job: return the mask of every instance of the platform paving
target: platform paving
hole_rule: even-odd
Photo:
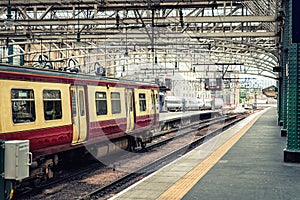
[[[183,200],[197,200],[201,199],[210,200],[261,200],[300,200],[300,164],[283,163],[283,150],[286,146],[286,138],[280,136],[280,127],[277,126],[277,119],[276,108],[272,108],[259,118],[253,126],[248,131],[227,153],[183,198]]]
[[[286,145],[286,138],[280,137],[280,127],[277,126],[277,112],[276,108],[269,108],[259,113],[255,113],[223,133],[207,141],[197,148],[144,179],[127,189],[111,198],[121,200],[173,200],[177,199],[190,200],[270,200],[300,200],[300,164],[283,163],[283,150]]]

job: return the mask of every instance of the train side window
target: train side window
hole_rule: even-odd
[[[107,99],[106,92],[97,92],[95,93],[96,109],[96,114],[99,115],[107,115]]]
[[[139,95],[139,99],[140,111],[146,111],[146,94],[144,93],[140,93]]]
[[[130,101],[129,103],[130,105],[130,112],[134,111],[133,110],[133,96],[131,94],[129,102]]]
[[[11,92],[12,112],[12,119],[14,123],[23,123],[32,122],[36,120],[35,104],[34,95],[34,91],[31,89],[12,89]]]
[[[79,99],[80,103],[79,101],[80,107],[80,114],[81,116],[85,116],[85,109],[84,104],[85,106],[84,101],[85,101],[84,98],[84,94],[82,90],[80,90],[79,93]]]
[[[77,112],[76,107],[77,106],[76,103],[77,105],[76,100],[76,95],[75,97],[76,94],[74,90],[72,90],[72,100],[71,98],[72,104],[72,113],[73,117],[76,117],[77,116]]]
[[[44,112],[44,116],[45,120],[50,120],[61,119],[62,117],[62,107],[61,96],[61,92],[58,90],[43,90],[43,96]]]
[[[120,93],[118,92],[111,92],[111,100],[112,110],[112,114],[114,114],[121,113],[121,106]]]

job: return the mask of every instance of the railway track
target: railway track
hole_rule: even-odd
[[[109,196],[113,193],[119,192],[140,180],[141,179],[158,170],[167,164],[202,144],[204,141],[209,139],[219,134],[223,131],[236,123],[246,117],[246,115],[238,117],[237,115],[223,119],[228,122],[222,127],[218,128],[211,132],[203,136],[202,136],[190,143],[185,145],[178,149],[142,167],[134,171],[133,172],[122,177],[117,180],[110,183],[104,186],[100,187],[85,195],[78,198],[79,200],[96,199],[101,199]],[[217,124],[219,121],[214,120],[208,124],[204,124],[197,129],[199,130],[203,129],[212,124]],[[157,144],[154,144],[147,148],[153,148],[157,145],[161,145],[161,143],[166,143],[170,140],[176,139],[174,138],[169,138],[164,141]],[[183,137],[181,136],[187,133],[183,133],[178,136],[175,137]]]
[[[142,167],[129,171],[124,171],[114,178],[114,181],[110,181],[99,186],[95,187],[95,189],[83,192],[82,194],[71,198],[74,199],[99,199],[108,197],[113,194],[118,192],[127,187],[146,176],[159,169],[168,163],[189,151],[198,146],[206,140],[218,134],[223,130],[245,117],[245,116],[232,115],[230,116],[225,116],[190,124],[184,127],[176,128],[168,131],[164,131],[155,135],[155,139],[153,144],[147,146],[146,149],[137,149],[135,155],[135,156],[139,155],[143,156],[149,152],[153,152],[161,146],[164,146],[172,141],[175,141],[188,135],[193,135],[193,141],[170,152],[165,155],[161,156],[150,163],[146,164]],[[76,177],[81,177],[96,170],[104,170],[100,173],[116,173],[115,162],[105,168],[99,164],[92,167],[88,166],[82,173],[78,172],[75,173],[63,178],[63,184],[67,184],[68,180],[76,179]],[[15,198],[18,199],[53,199],[48,197],[61,191],[59,189],[55,192],[56,189],[47,189],[48,192],[45,192],[45,188],[53,187],[51,183],[46,186],[41,187],[38,191],[34,191],[34,196],[27,194],[27,198]],[[131,154],[121,153],[120,158],[125,159],[130,159]],[[209,127],[216,126],[220,124],[218,128],[212,131],[204,130]],[[55,184],[60,181],[57,179]],[[32,194],[32,191],[28,192]]]
[[[23,188],[15,194],[13,199],[15,200],[22,199],[31,199],[32,196],[42,196],[46,194],[53,193],[47,188],[54,187],[56,186],[54,185],[62,184],[63,182],[67,182],[73,178],[74,177],[83,176],[92,172],[93,171],[104,167],[105,166],[101,163],[95,161],[91,161],[82,165],[76,165],[76,167],[73,167],[69,169],[69,173],[68,170],[65,169],[62,175],[53,179],[53,180],[46,181],[38,186],[33,188],[30,183],[28,183],[24,184]]]
[[[204,120],[199,121],[201,122],[195,122],[190,124],[183,127],[174,128],[171,130],[164,131],[159,133],[155,134],[153,138],[154,140],[159,139],[168,134],[175,133],[180,133],[175,136],[161,140],[158,141],[160,142],[153,142],[152,144],[148,145],[147,149],[155,147],[165,143],[169,142],[169,141],[193,132],[196,130],[194,129],[200,130],[204,129],[215,124],[221,123],[232,120],[237,119],[239,115],[225,115],[227,116],[222,116],[210,119]]]

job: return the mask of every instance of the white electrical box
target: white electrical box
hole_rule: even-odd
[[[29,140],[12,140],[10,141],[5,141],[5,159],[4,178],[7,179],[20,180],[29,177],[29,166],[31,165],[32,159],[32,155],[29,151]]]

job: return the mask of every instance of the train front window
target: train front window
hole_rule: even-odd
[[[120,93],[116,92],[111,92],[111,100],[112,110],[112,114],[122,113],[121,112],[121,106]]]
[[[106,115],[107,113],[107,101],[106,92],[96,92],[95,96],[96,106],[96,111],[97,115]]]
[[[146,111],[146,94],[144,93],[140,93],[139,96],[139,101],[140,111]]]
[[[61,96],[61,92],[58,90],[44,90],[43,93],[44,114],[45,121],[46,120],[50,120],[61,119],[62,117],[62,107]]]
[[[14,123],[24,123],[31,122],[35,121],[36,117],[35,109],[34,92],[32,89],[12,89],[11,92],[12,112],[12,119]]]

